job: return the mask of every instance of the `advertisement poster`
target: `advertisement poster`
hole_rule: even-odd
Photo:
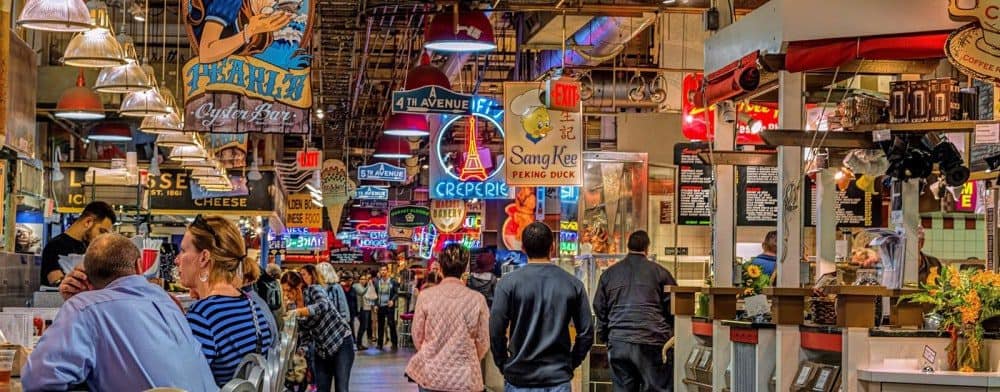
[[[504,87],[504,106],[507,111],[504,122],[506,137],[504,142],[507,165],[505,172],[508,184],[512,186],[580,186],[582,182],[582,154],[584,139],[584,133],[581,111],[567,112],[548,109],[541,98],[546,93],[537,82],[505,82]]]
[[[21,211],[16,214],[14,253],[41,254],[41,240],[43,236],[43,228],[44,218],[42,212],[38,211]]]
[[[296,193],[288,196],[286,200],[287,206],[284,224],[290,228],[313,228],[317,229],[322,228],[322,218],[323,212],[322,207],[314,203],[312,197],[309,193]]]
[[[499,103],[489,98],[479,97],[471,101],[471,115],[443,116],[441,128],[432,128],[431,136],[430,179],[430,198],[450,200],[495,199],[509,199],[513,196],[503,174],[506,161],[503,149],[505,134],[503,127],[504,113]]]
[[[215,133],[234,133],[253,132],[302,134],[309,132],[312,95],[310,75],[311,56],[308,52],[312,29],[314,2],[301,0],[280,1],[268,0],[236,2],[225,0],[184,0],[182,4],[189,40],[196,55],[183,68],[185,119],[187,129],[203,129]]]
[[[242,134],[210,134],[207,138],[207,143],[210,150],[214,152],[214,156],[226,169],[241,168],[246,167],[247,151],[248,151],[247,144],[248,135],[244,133]]]
[[[507,250],[522,250],[522,245],[521,237],[525,228],[536,220],[535,208],[538,203],[536,188],[528,187],[516,187],[515,197],[513,201],[505,207],[506,218],[501,229],[502,240]]]
[[[677,209],[679,225],[709,225],[712,214],[710,201],[712,176],[711,166],[704,164],[697,154],[707,148],[707,144],[691,143],[677,143],[674,148],[674,163],[678,165],[680,174]]]

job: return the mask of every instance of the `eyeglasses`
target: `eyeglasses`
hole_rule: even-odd
[[[208,232],[212,235],[214,243],[217,247],[219,244],[219,240],[218,236],[212,227],[208,223],[200,213],[195,218],[191,225],[192,226],[204,230]]]

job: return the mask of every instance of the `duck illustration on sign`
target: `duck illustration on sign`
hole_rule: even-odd
[[[521,117],[520,122],[522,129],[526,134],[528,140],[536,144],[552,131],[551,118],[548,110],[541,100],[541,96],[545,93],[539,89],[533,89],[525,92],[514,99],[511,103],[510,111]]]
[[[949,36],[945,46],[945,50],[950,62],[962,71],[993,82],[1000,82],[1000,24],[1000,0],[978,0],[974,1],[958,0],[949,0],[948,13],[953,20],[969,20],[974,22],[960,28]]]
[[[308,52],[313,20],[313,1],[303,0],[183,0],[184,15],[192,48],[196,54],[183,68],[186,120],[187,128],[228,133],[245,132],[308,133],[309,111],[312,105],[310,74],[311,57]]]

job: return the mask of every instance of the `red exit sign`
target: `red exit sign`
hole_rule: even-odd
[[[300,170],[315,170],[321,168],[322,155],[320,150],[306,150],[304,151],[298,151],[296,160]]]
[[[561,111],[576,112],[580,111],[580,83],[576,81],[565,79],[549,80],[546,90],[546,102],[549,109]]]

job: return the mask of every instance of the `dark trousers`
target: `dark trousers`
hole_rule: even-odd
[[[348,392],[349,390],[351,369],[355,358],[354,341],[352,337],[348,337],[342,343],[333,358],[321,358],[317,355],[314,359],[314,380],[317,387],[317,392]]]
[[[372,344],[373,338],[372,340],[373,334],[371,324],[372,319],[371,310],[361,310],[358,317],[359,319],[359,326],[358,330],[354,335],[356,338],[356,343],[359,348],[363,345],[363,337],[367,336],[369,340],[369,344]]]
[[[608,342],[608,352],[612,379],[615,392],[652,391],[662,392],[667,391],[672,391],[673,377],[673,367],[670,360],[664,363],[662,355],[662,345],[647,345],[616,341]]]
[[[382,348],[384,344],[385,330],[387,328],[389,329],[389,333],[391,345],[395,348],[398,344],[395,314],[395,307],[390,307],[380,306],[378,309],[378,329],[377,336],[378,348]]]

